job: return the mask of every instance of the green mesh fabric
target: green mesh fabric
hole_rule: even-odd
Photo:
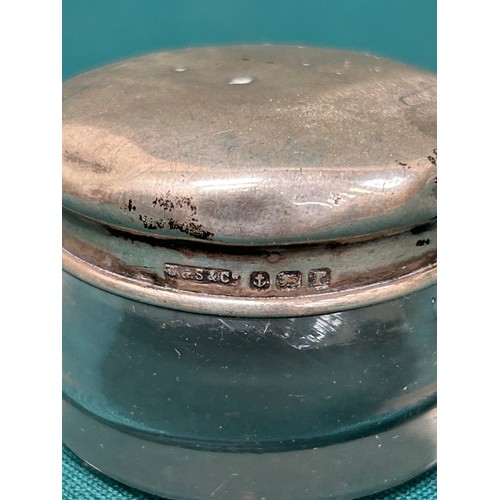
[[[407,482],[400,486],[391,489],[384,492],[364,497],[363,500],[433,500],[437,499],[437,468],[435,467],[416,478]]]
[[[62,500],[155,500],[160,498],[125,486],[106,477],[87,467],[67,448],[63,447]],[[397,488],[390,489],[385,492],[366,497],[362,500],[435,500],[437,496],[437,472],[435,468]]]

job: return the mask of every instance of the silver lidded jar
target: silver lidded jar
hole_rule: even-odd
[[[306,47],[284,46],[231,46],[156,53],[100,68],[66,81],[63,88],[63,440],[76,454],[104,473],[134,487],[171,499],[311,500],[360,497],[400,483],[431,467],[436,462],[436,80],[433,74],[373,55]]]

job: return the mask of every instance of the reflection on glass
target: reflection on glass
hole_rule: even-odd
[[[435,402],[435,323],[434,288],[425,290],[403,299],[356,310],[320,316],[293,318],[246,319],[200,315],[169,310],[138,303],[100,291],[69,276],[65,276],[65,291],[69,299],[64,312],[64,392],[73,402],[112,424],[136,432],[148,434],[150,439],[178,443],[184,446],[229,451],[264,451],[319,446],[374,432],[427,408]],[[78,295],[78,301],[70,301],[72,295]]]

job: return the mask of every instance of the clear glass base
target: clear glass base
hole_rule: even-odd
[[[240,319],[179,312],[140,303],[99,290],[64,273],[63,342],[64,442],[78,455],[104,473],[136,488],[174,499],[226,498],[231,499],[294,499],[353,498],[391,487],[416,475],[435,464],[436,342],[435,286],[384,304],[327,315],[295,318]]]
[[[284,452],[252,453],[233,453],[197,450],[162,443],[117,429],[63,400],[63,436],[67,445],[81,458],[101,472],[128,485],[169,499],[182,500],[230,499],[259,500],[353,499],[392,487],[412,478],[434,465],[436,460],[436,410],[432,409],[378,434],[323,447]]]

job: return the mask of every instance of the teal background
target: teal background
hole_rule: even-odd
[[[154,51],[192,46],[245,43],[289,43],[324,46],[365,51],[403,61],[432,71],[436,71],[436,0],[84,0],[63,0],[63,78],[67,78],[86,70],[121,59]]]
[[[265,43],[275,43],[325,46],[368,52],[402,61],[435,72],[437,64],[436,49],[436,0],[84,0],[63,0],[62,58],[64,79],[104,64],[154,51],[206,45]],[[63,499],[79,499],[155,498],[129,489],[99,475],[84,467],[73,454],[65,450],[63,454]],[[436,498],[436,469],[415,480],[388,492],[370,497],[374,500],[428,500]]]

